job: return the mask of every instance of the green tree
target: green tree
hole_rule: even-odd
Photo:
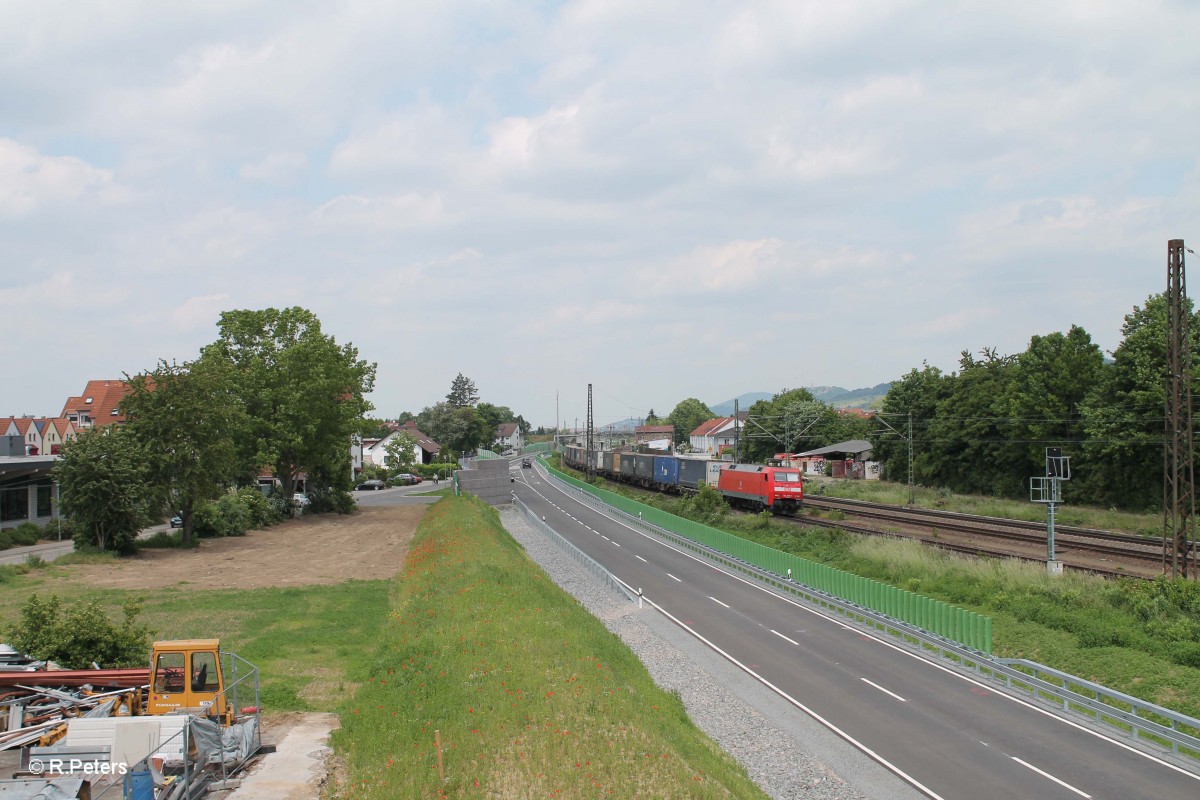
[[[1167,305],[1165,294],[1150,296],[1143,307],[1136,307],[1125,317],[1122,329],[1123,338],[1093,391],[1084,402],[1082,410],[1086,440],[1079,458],[1072,458],[1072,470],[1080,477],[1068,487],[1073,493],[1095,502],[1124,508],[1147,509],[1160,507],[1162,501],[1163,449],[1166,365]],[[1200,378],[1200,323],[1189,299],[1184,310],[1188,315],[1193,378]]]
[[[418,427],[437,442],[455,459],[460,452],[472,452],[480,446],[491,442],[495,429],[470,406],[456,407],[447,402],[442,402],[424,409],[418,417]]]
[[[459,372],[453,382],[445,401],[455,408],[461,408],[475,405],[479,400],[479,395],[473,381]]]
[[[323,333],[317,316],[302,308],[294,307],[286,309],[242,310],[221,313],[218,341],[205,348],[202,358],[226,362],[232,369],[235,388],[249,419],[248,429],[239,446],[244,475],[253,476],[264,464],[272,466],[287,498],[292,495],[297,475],[307,472],[310,483],[328,489],[350,484],[350,439],[372,406],[363,396],[373,390],[376,365],[359,359],[357,349],[351,344],[339,345],[332,336]]]
[[[53,468],[54,479],[59,484],[61,510],[72,522],[76,548],[89,547],[126,553],[134,551],[136,535],[147,520],[148,508],[153,492],[147,481],[145,452],[138,441],[120,425],[85,430],[73,441],[64,443],[59,460]]]
[[[123,604],[123,622],[114,625],[97,600],[81,600],[66,608],[56,594],[52,594],[44,601],[36,594],[32,594],[21,609],[19,622],[9,631],[9,641],[18,651],[42,660],[52,660],[67,669],[86,669],[94,662],[105,668],[135,667],[144,665],[147,659],[149,632],[146,627],[136,624],[141,611],[141,603],[131,597]]]
[[[392,472],[405,472],[410,471],[416,460],[416,449],[419,443],[412,435],[404,431],[399,431],[390,438],[385,448],[385,456],[387,468]]]
[[[743,427],[742,460],[757,463],[763,462],[780,452],[795,452],[799,449],[813,449],[802,445],[815,444],[811,436],[812,428],[831,411],[830,407],[815,400],[807,389],[785,390],[766,400],[758,400],[748,409],[746,423]]]
[[[908,477],[908,421],[911,415],[913,426],[914,483],[929,483],[934,472],[925,429],[936,415],[939,402],[948,394],[952,378],[926,363],[921,370],[913,369],[899,380],[893,381],[889,390],[883,399],[879,417],[881,421],[869,438],[872,443],[874,458],[884,464],[884,474],[893,480],[906,481]]]
[[[1103,353],[1083,328],[1073,325],[1066,334],[1058,332],[1031,338],[1028,348],[1017,359],[1017,368],[1010,391],[1008,412],[1015,422],[1011,438],[1014,450],[1016,477],[1023,481],[1029,477],[1044,474],[1046,446],[1065,446],[1069,455],[1072,444],[1080,441],[1083,435],[1082,410],[1087,397],[1102,382],[1104,370]]]
[[[676,444],[688,443],[691,432],[704,422],[716,416],[704,403],[695,398],[687,398],[677,404],[667,418],[667,422],[674,426],[674,440]],[[655,424],[648,420],[647,424]]]
[[[193,543],[193,512],[198,502],[211,499],[235,480],[238,470],[236,434],[246,429],[246,416],[236,396],[225,363],[210,359],[197,361],[182,367],[161,362],[153,372],[128,379],[129,392],[119,406],[127,418],[123,431],[136,439],[144,456],[147,479],[162,492],[172,511],[179,510],[183,521],[182,536],[185,547]]]

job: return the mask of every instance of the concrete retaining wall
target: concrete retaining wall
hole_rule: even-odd
[[[496,459],[492,460],[474,460],[471,468],[458,471],[459,484],[462,491],[475,495],[490,505],[496,506],[511,503],[512,487],[509,472],[510,461],[506,459]]]

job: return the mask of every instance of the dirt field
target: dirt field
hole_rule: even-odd
[[[422,505],[371,506],[349,515],[321,515],[296,519],[240,537],[202,540],[199,550],[148,549],[116,565],[76,566],[71,580],[95,586],[137,589],[152,589],[186,585],[209,588],[247,589],[336,583],[349,579],[387,579],[402,569],[407,549],[426,506]]]

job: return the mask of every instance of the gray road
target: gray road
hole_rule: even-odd
[[[751,583],[580,504],[530,470],[516,470],[521,479],[515,487],[522,500],[573,543],[644,594],[680,624],[776,692],[780,703],[817,719],[930,798],[1200,798],[1200,779],[1044,712]]]

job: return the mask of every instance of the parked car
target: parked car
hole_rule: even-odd
[[[307,494],[303,492],[295,492],[292,501],[294,506],[301,509],[305,508],[310,504],[310,500]]]
[[[378,490],[386,489],[386,484],[383,480],[373,479],[369,479],[353,487],[355,491]]]
[[[392,478],[391,482],[393,486],[405,486],[418,484],[422,482],[422,477],[409,473],[399,473]]]
[[[183,519],[181,514],[177,514],[169,519],[169,524],[170,528],[179,528],[183,527]]]

